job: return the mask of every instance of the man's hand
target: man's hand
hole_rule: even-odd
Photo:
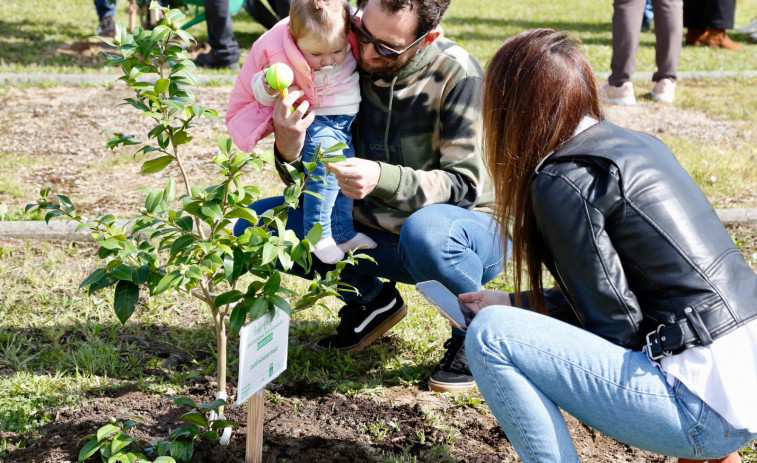
[[[343,162],[329,163],[324,163],[327,169],[335,174],[338,181],[338,184],[345,196],[354,199],[362,199],[371,193],[375,188],[378,183],[381,172],[380,164],[374,161],[357,158],[350,158]]]
[[[472,312],[477,313],[482,309],[490,305],[499,305],[512,306],[508,292],[492,290],[482,290],[475,292],[463,293],[458,296],[459,298]]]
[[[304,145],[306,130],[313,121],[315,117],[314,113],[307,113],[309,106],[309,102],[304,99],[292,113],[293,104],[299,99],[304,96],[304,92],[293,87],[286,97],[282,99],[277,99],[274,106],[273,119],[275,138],[275,143],[279,153],[285,161],[292,161],[298,157]]]

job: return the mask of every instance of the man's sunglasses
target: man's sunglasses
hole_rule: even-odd
[[[408,46],[401,50],[395,50],[375,40],[369,32],[363,28],[361,23],[362,11],[365,4],[365,0],[361,4],[355,14],[350,17],[351,29],[359,42],[366,44],[371,43],[375,49],[376,53],[383,57],[391,60],[395,60],[419,43],[428,35],[428,32],[424,34]]]

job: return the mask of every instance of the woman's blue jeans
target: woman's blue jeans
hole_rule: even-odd
[[[322,197],[305,194],[302,203],[305,234],[317,223],[322,225],[322,238],[332,236],[336,243],[342,243],[350,240],[357,234],[353,226],[352,214],[353,200],[342,193],[335,175],[328,172],[322,162],[318,162],[314,169],[310,172],[312,176],[305,182],[305,190],[315,193]],[[331,116],[316,116],[313,122],[307,129],[305,142],[302,154],[303,162],[312,162],[317,147],[320,145],[324,151],[340,142],[347,144],[348,148],[338,152],[324,154],[325,156],[341,154],[348,158],[354,157],[354,148],[352,144],[351,125],[356,115],[335,115]]]
[[[380,292],[382,284],[378,277],[409,284],[431,279],[438,280],[456,294],[479,290],[483,284],[494,278],[502,270],[505,260],[505,252],[498,240],[499,233],[497,224],[489,214],[444,204],[435,204],[423,208],[410,215],[403,225],[399,235],[383,230],[379,230],[356,222],[355,229],[371,237],[377,244],[377,248],[359,251],[373,258],[375,263],[362,258],[355,266],[346,266],[341,275],[342,281],[353,286],[360,294],[345,292],[341,294],[343,301],[370,302]],[[287,225],[300,239],[304,236],[303,231],[302,208],[289,210]],[[282,197],[273,197],[257,201],[250,206],[258,214],[284,203]],[[322,275],[335,267],[314,259],[312,270]],[[234,227],[234,235],[241,235],[250,224],[241,218]],[[294,266],[291,273],[306,278],[310,277],[300,267]]]
[[[512,307],[490,306],[478,313],[470,324],[465,345],[468,362],[481,393],[523,462],[579,462],[578,457],[559,407],[593,428],[624,443],[660,454],[699,459],[722,457],[744,446],[757,436],[745,430],[735,429],[681,383],[670,386],[661,370],[650,361],[644,353],[623,348],[587,331],[540,314]]]

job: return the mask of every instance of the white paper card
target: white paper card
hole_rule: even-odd
[[[241,405],[250,397],[263,388],[286,370],[287,363],[288,341],[290,318],[285,312],[277,308],[273,319],[266,315],[243,326],[240,330],[240,338],[239,387],[235,405]]]

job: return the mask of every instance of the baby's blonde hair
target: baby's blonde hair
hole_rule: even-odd
[[[347,0],[292,0],[289,13],[290,21],[290,31],[295,40],[311,34],[317,39],[327,44],[335,44],[346,35],[349,24],[350,9]]]

